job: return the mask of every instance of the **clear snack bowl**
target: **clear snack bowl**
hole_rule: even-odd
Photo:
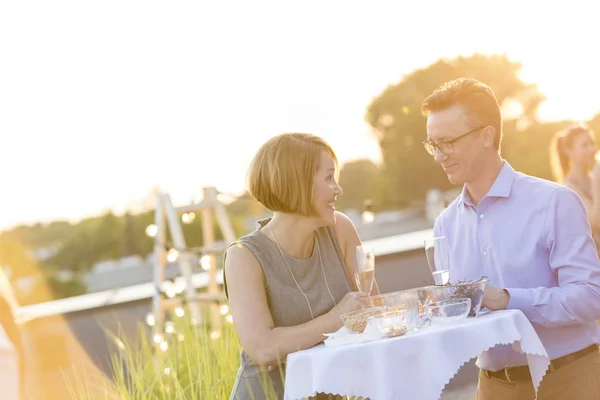
[[[454,298],[456,299],[451,299],[434,302],[425,306],[425,313],[432,323],[444,325],[449,325],[460,322],[466,319],[471,309],[471,298]]]
[[[432,302],[439,302],[445,300],[469,298],[471,299],[471,306],[468,316],[475,317],[478,315],[481,308],[484,292],[489,280],[485,277],[477,281],[461,282],[460,283],[442,286],[430,286],[421,288],[421,295],[424,306]]]
[[[388,337],[400,336],[412,331],[416,330],[417,326],[418,311],[415,309],[399,309],[395,310],[389,310],[379,314],[374,315],[368,318],[368,324],[383,333]]]

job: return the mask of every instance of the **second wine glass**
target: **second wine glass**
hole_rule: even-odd
[[[356,265],[354,273],[358,290],[370,294],[373,288],[374,284],[375,254],[372,246],[360,245],[356,247]]]
[[[435,283],[437,285],[445,285],[449,282],[450,274],[450,253],[447,238],[443,236],[440,236],[425,240],[424,246],[428,263]]]

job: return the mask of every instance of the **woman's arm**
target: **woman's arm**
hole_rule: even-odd
[[[343,213],[336,211],[336,221],[335,228],[336,234],[344,259],[344,264],[347,270],[348,275],[351,280],[350,285],[357,291],[357,286],[353,279],[357,261],[356,258],[356,247],[362,244],[358,233],[351,220]],[[370,295],[376,295],[380,293],[376,279],[374,279],[374,284]]]
[[[262,269],[255,257],[247,248],[240,245],[229,247],[225,263],[225,270],[231,314],[241,344],[247,354],[255,364],[268,366],[283,363],[287,355],[296,351],[310,348],[324,340],[323,334],[337,331],[342,325],[339,315],[359,308],[361,304],[360,299],[364,294],[353,292],[348,293],[331,311],[308,322],[299,325],[288,327],[275,327],[267,302]]]
[[[591,203],[586,199],[578,192],[581,198],[584,199],[584,204],[588,213],[588,217],[592,231],[595,232],[600,232],[600,166],[596,165],[592,171],[591,177],[592,183],[592,199]]]
[[[571,184],[565,185],[576,193],[581,199],[586,209],[588,219],[592,232],[600,232],[600,173],[597,177],[593,172],[592,177],[592,198],[591,200],[577,184]]]

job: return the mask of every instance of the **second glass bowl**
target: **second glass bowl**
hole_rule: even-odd
[[[435,323],[445,325],[450,325],[466,319],[471,309],[471,298],[457,298],[453,299],[443,300],[429,304],[424,307],[425,313],[432,323]]]

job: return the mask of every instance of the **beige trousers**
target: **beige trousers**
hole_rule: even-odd
[[[600,352],[594,352],[572,362],[556,370],[547,372],[542,381],[538,393],[538,400],[600,400]],[[531,380],[511,383],[497,378],[488,378],[484,373],[480,371],[476,400],[535,400],[535,393]]]

